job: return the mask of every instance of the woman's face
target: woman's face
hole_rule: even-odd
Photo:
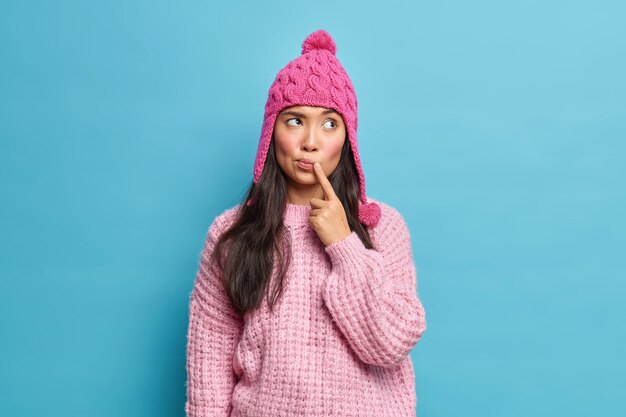
[[[306,161],[319,162],[327,177],[334,171],[340,160],[341,152],[346,136],[346,128],[341,115],[332,109],[322,107],[302,106],[293,106],[285,109],[277,116],[274,128],[275,154],[278,164],[286,175],[289,185],[309,185],[320,184],[313,170],[313,164]]]

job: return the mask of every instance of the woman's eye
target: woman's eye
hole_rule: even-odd
[[[292,118],[287,120],[287,124],[296,125],[298,124],[293,124],[289,122],[296,121],[300,123],[300,120],[296,118]]]
[[[329,120],[325,122],[325,124],[329,123],[333,124],[330,126],[326,126],[331,128],[336,127],[336,123],[332,120]]]

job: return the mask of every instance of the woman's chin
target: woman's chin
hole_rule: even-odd
[[[317,179],[314,174],[315,173],[306,174],[308,173],[298,173],[295,177],[291,177],[292,182],[296,183],[299,185],[305,186],[310,185],[315,185],[318,183]]]

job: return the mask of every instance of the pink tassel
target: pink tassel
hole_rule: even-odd
[[[361,204],[359,208],[359,212],[358,216],[360,221],[365,224],[372,227],[376,225],[379,221],[381,217],[381,211],[380,207],[377,203],[373,202],[371,203]]]

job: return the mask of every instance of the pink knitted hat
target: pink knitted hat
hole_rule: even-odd
[[[361,166],[357,143],[357,99],[351,80],[335,55],[336,51],[335,42],[325,30],[316,30],[303,41],[301,55],[287,64],[277,75],[269,91],[265,109],[264,119],[254,167],[254,183],[256,184],[261,176],[271,140],[275,122],[278,114],[285,108],[298,105],[304,105],[331,108],[340,113],[344,121],[359,177],[360,187],[359,221],[369,226],[375,226],[380,219],[381,213],[379,205],[374,202],[367,203],[364,173]]]

